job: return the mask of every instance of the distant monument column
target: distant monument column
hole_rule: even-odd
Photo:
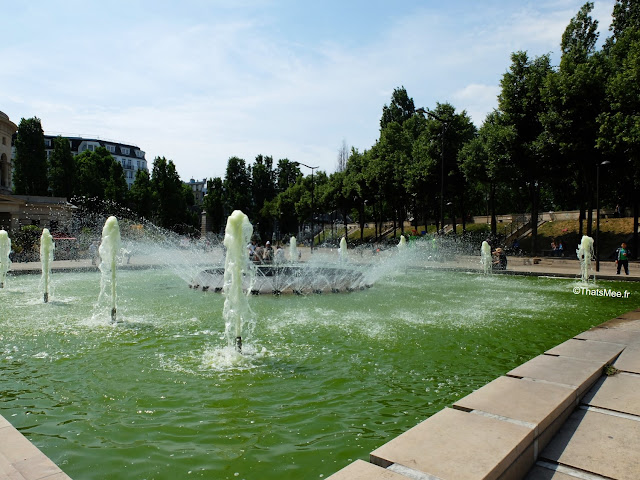
[[[12,153],[11,146],[12,136],[16,133],[18,129],[17,125],[10,121],[8,116],[0,110],[0,194],[12,194]]]

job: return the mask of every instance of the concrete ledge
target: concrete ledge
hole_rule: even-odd
[[[374,451],[370,456],[370,462],[386,468],[395,463],[412,470],[444,479],[474,480],[479,479],[498,479],[530,446],[535,438],[533,426],[502,421],[486,416],[445,408],[420,424]],[[529,469],[534,461],[534,456],[531,452]]]
[[[606,478],[628,480],[640,479],[640,344],[640,309],[623,315],[581,334],[547,351],[465,397],[370,453],[370,463],[399,474],[404,478],[431,480],[520,480],[572,480],[578,478]],[[353,478],[343,471],[354,467],[350,466],[328,478],[334,480]],[[606,365],[613,365],[619,372],[612,376],[603,375]]]
[[[71,480],[68,476],[54,463],[10,424],[4,417],[0,416],[0,479],[23,480],[38,480],[42,479],[53,480]]]

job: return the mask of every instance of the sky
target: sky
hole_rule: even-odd
[[[312,2],[297,0],[100,0],[31,0],[27,2],[1,0],[3,40],[0,44],[0,109],[17,125],[21,118],[39,117],[46,134],[103,138],[136,145],[145,151],[149,167],[159,155],[174,161],[182,180],[224,177],[228,159],[236,155],[251,165],[258,154],[305,163],[331,174],[336,169],[338,153],[343,144],[361,151],[371,148],[379,136],[379,123],[383,106],[389,103],[394,89],[403,86],[417,107],[435,108],[437,103],[451,103],[459,113],[465,110],[477,127],[496,106],[500,80],[509,67],[511,52],[524,50],[532,57],[550,53],[553,66],[559,63],[559,46],[564,29],[585,2],[581,0],[400,0],[327,0]],[[592,16],[599,21],[601,43],[608,35],[614,0],[596,0]]]

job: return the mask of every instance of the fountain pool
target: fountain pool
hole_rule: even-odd
[[[378,281],[369,289],[346,294],[251,297],[250,302],[256,321],[252,337],[254,355],[228,355],[223,312],[224,297],[190,289],[169,270],[122,271],[118,272],[118,319],[123,323],[111,324],[108,306],[95,307],[100,281],[99,272],[57,274],[49,303],[43,304],[36,275],[13,276],[0,293],[0,413],[74,479],[163,479],[186,478],[247,479],[325,478],[458,399],[532,357],[582,331],[640,305],[640,284],[599,281],[599,287],[632,291],[627,299],[574,295],[571,280],[404,269]]]

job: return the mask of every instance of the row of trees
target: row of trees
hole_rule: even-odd
[[[105,147],[99,147],[92,151],[87,150],[75,156],[71,152],[69,141],[61,136],[54,138],[52,153],[47,160],[43,131],[40,118],[21,119],[15,141],[16,153],[14,175],[14,193],[18,195],[59,196],[80,204],[87,209],[104,209],[105,204],[113,203],[130,209],[138,215],[155,222],[159,225],[183,233],[199,230],[199,210],[195,207],[192,189],[181,181],[173,161],[160,157],[154,160],[151,176],[147,170],[137,170],[135,181],[130,191],[127,184],[123,167]]]
[[[351,215],[364,227],[365,220],[376,225],[389,220],[402,231],[405,219],[412,219],[415,226],[433,221],[440,230],[448,216],[454,225],[460,217],[463,231],[469,215],[489,213],[492,217],[492,231],[496,232],[495,213],[530,212],[535,246],[538,211],[579,209],[586,222],[586,234],[591,234],[591,213],[595,207],[597,172],[601,173],[600,198],[605,205],[633,208],[637,227],[640,174],[640,3],[630,0],[616,0],[610,36],[598,50],[597,22],[590,15],[594,4],[588,1],[570,22],[562,36],[560,65],[552,67],[549,54],[532,58],[525,52],[513,52],[508,70],[502,77],[498,108],[489,114],[477,129],[464,111],[458,112],[450,103],[437,103],[432,110],[417,108],[404,87],[394,90],[390,103],[382,108],[379,138],[371,148],[362,152],[342,146],[338,154],[337,170],[330,174],[320,171],[303,176],[300,163],[281,158],[275,166],[272,157],[259,155],[251,166],[238,157],[229,158],[225,177],[210,178],[204,206],[213,231],[221,233],[227,215],[236,208],[247,212],[262,238],[271,238],[272,233],[297,233],[300,222],[321,220],[320,213],[344,219]],[[53,194],[94,195],[129,204],[134,211],[167,227],[190,223],[173,161],[157,158],[151,176],[139,171],[131,191],[122,193],[118,165],[93,166],[84,176],[98,175],[94,191],[80,174],[82,159],[75,157],[75,182],[65,186],[71,176],[54,156],[50,159],[48,184]]]

